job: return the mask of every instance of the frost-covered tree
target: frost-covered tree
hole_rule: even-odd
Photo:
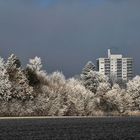
[[[34,94],[33,89],[30,85],[29,87],[29,82],[24,73],[22,69],[18,68],[18,69],[14,78],[14,82],[13,80],[12,82],[15,86],[13,90],[14,94],[15,97],[22,100],[26,100],[33,99],[35,95]]]
[[[140,76],[137,76],[132,79],[132,80],[127,83],[127,91],[129,95],[133,98],[134,105],[134,109],[139,110],[140,110]]]
[[[82,75],[86,75],[91,71],[95,71],[96,68],[94,64],[90,61],[84,66],[84,67],[82,71]]]
[[[81,74],[81,78],[83,83],[85,87],[91,91],[96,94],[97,90],[98,87],[100,83],[104,83],[108,81],[108,78],[104,75],[100,74],[99,72],[93,71],[91,69],[91,71],[86,74],[88,75],[85,75]]]
[[[41,92],[39,93],[35,99],[36,104],[35,109],[35,111],[38,115],[43,114],[41,115],[58,116],[63,116],[65,113],[65,107],[66,109],[65,103],[66,105],[65,100],[66,96],[64,95],[66,94],[65,90],[65,86],[66,82],[65,78],[63,74],[59,72],[54,72],[54,73],[47,75],[47,84],[42,85],[40,88],[41,88]]]
[[[112,72],[109,76],[109,81],[111,85],[112,86],[117,83],[117,75],[113,73]]]
[[[11,93],[12,86],[10,81],[9,80],[9,76],[6,69],[4,61],[1,57],[0,60],[0,99],[3,100],[7,101],[12,98],[11,97],[12,91]]]
[[[97,95],[103,95],[111,89],[111,85],[107,82],[102,82],[100,83],[99,84],[99,85],[97,89]]]
[[[17,55],[16,57],[13,53],[8,59],[6,63],[6,69],[9,75],[10,80],[12,80],[14,76],[16,73],[17,69],[21,67],[21,62],[20,61],[17,57]]]
[[[26,73],[27,76],[29,81],[29,84],[33,86],[38,86],[38,85],[46,83],[46,72],[42,70],[42,65],[41,58],[36,56],[34,59],[30,59],[29,62],[29,64],[27,64]]]
[[[61,116],[65,116],[67,108],[67,101],[66,86],[66,81],[65,77],[62,73],[57,71],[58,72],[51,73],[53,74],[48,75],[48,90],[50,94],[49,95],[50,102],[49,103],[50,107],[49,111],[49,115],[53,115],[56,114]]]
[[[27,79],[23,69],[21,68],[20,61],[16,56],[12,54],[8,59],[6,65],[6,69],[9,75],[11,83],[12,83],[12,97],[15,98],[22,100],[26,100],[31,99],[34,97],[33,88],[30,86],[29,85],[28,79]]]
[[[46,74],[46,72],[42,70],[42,65],[41,60],[38,56],[33,59],[30,59],[25,71],[21,66],[20,60],[16,56],[12,54],[8,59],[6,64],[1,57],[0,60],[0,116],[26,116],[30,115],[57,116],[83,116],[106,115],[110,114],[117,113],[116,115],[125,114],[129,113],[134,110],[135,111],[140,110],[140,76],[137,76],[132,80],[127,83],[127,89],[124,89],[115,82],[109,83],[108,77],[96,71],[93,62],[88,62],[84,68],[81,75],[75,78],[71,78],[66,80],[64,75],[60,72],[56,71],[51,74]]]
[[[100,103],[99,107],[100,109],[105,111],[106,112],[111,112],[116,111],[119,113],[117,114],[122,113],[129,111],[130,109],[131,111],[132,103],[132,99],[126,92],[126,91],[121,89],[118,84],[115,84],[112,88],[112,90],[110,90],[107,92],[102,96],[100,96],[100,100],[99,105]]]
[[[111,87],[116,84],[119,84],[120,87],[126,89],[126,85],[127,81],[122,79],[118,79],[116,74],[112,73],[109,75],[109,82],[111,86]]]
[[[97,91],[97,89],[100,83],[105,82],[109,81],[108,80],[108,78],[104,75],[96,71],[95,72],[95,67],[93,63],[92,62],[88,62],[83,69],[81,76],[81,79],[84,86],[88,89],[94,93],[98,92]]]
[[[65,85],[66,81],[65,77],[62,72],[57,71],[55,72],[54,72],[51,74],[47,76],[48,84],[49,86],[54,88],[54,90],[58,90],[56,89],[63,87],[61,86]]]
[[[86,101],[86,116],[97,116],[104,115],[104,111],[100,108],[100,98],[95,96],[94,94],[88,94],[88,98],[87,96],[85,103]]]
[[[36,99],[36,103],[37,105],[35,111],[39,113],[41,112],[42,113],[45,115],[54,116],[70,116],[85,115],[90,113],[88,112],[93,112],[93,105],[92,107],[92,111],[86,110],[90,108],[88,108],[89,94],[91,95],[92,93],[88,90],[77,80],[73,78],[66,81],[64,76],[62,73],[58,72],[55,72],[47,76],[48,78],[48,84],[43,86],[42,87],[42,93],[38,95],[38,96]]]
[[[67,102],[68,109],[67,110],[66,115],[73,115],[73,113],[76,115],[86,115],[88,111],[87,108],[87,104],[88,104],[87,102],[89,94],[91,94],[91,92],[84,87],[79,81],[73,78],[72,78],[68,80],[66,86]]]
[[[96,80],[93,78],[91,78],[92,73],[96,72],[95,71],[95,66],[90,60],[84,67],[82,71],[81,78],[82,81],[84,86],[93,92],[96,92]]]
[[[36,56],[34,59],[31,59],[29,60],[29,64],[27,64],[27,67],[31,69],[33,71],[40,71],[42,69],[42,65],[41,58]]]

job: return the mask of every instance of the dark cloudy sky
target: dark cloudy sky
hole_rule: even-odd
[[[118,53],[122,53],[126,56],[130,56],[134,57],[135,63],[135,73],[140,75],[140,64],[139,66],[140,58],[140,0],[0,0],[0,55],[5,58],[7,57],[12,53],[16,54],[22,61],[23,65],[27,64],[28,59],[33,57],[37,55],[41,57],[45,68],[49,72],[57,70],[62,71],[67,76],[71,76],[79,73],[86,62],[90,60],[96,63],[96,58],[101,56],[105,56],[108,48],[112,48],[112,51]]]

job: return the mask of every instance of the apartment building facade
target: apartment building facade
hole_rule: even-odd
[[[114,76],[119,80],[123,80],[127,81],[132,79],[133,77],[133,58],[125,58],[120,54],[111,54],[110,48],[108,51],[108,57],[106,58],[101,58],[97,59],[97,63],[98,71],[103,74],[106,75],[110,76]]]

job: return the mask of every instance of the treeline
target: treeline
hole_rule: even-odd
[[[46,71],[42,70],[42,66],[41,59],[38,57],[29,60],[29,64],[27,64],[26,68],[22,68],[20,60],[13,54],[5,61],[0,57],[0,116],[92,116],[115,115],[139,115],[140,109],[140,76],[137,76],[123,86],[119,85],[114,78],[109,78],[101,74],[95,70],[95,66],[92,62],[88,62],[83,69],[80,75],[76,78],[65,79],[65,76],[60,72],[54,72],[48,75]]]

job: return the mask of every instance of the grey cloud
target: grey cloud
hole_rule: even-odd
[[[90,0],[87,2],[76,1],[66,2],[70,0],[61,1],[46,8],[39,7],[31,3],[34,1],[19,0],[17,3],[17,0],[2,0],[0,3],[0,50],[1,56],[6,57],[11,53],[14,53],[20,57],[23,63],[23,64],[27,63],[28,59],[37,55],[42,57],[46,70],[49,72],[56,70],[62,70],[67,76],[71,76],[80,72],[84,64],[89,60],[96,62],[96,58],[106,55],[106,49],[111,47],[114,52],[121,53],[134,57],[135,61],[136,68],[136,73],[140,74],[139,58],[140,44],[140,26],[140,0],[106,0],[106,2],[101,1],[100,3],[94,3]]]

